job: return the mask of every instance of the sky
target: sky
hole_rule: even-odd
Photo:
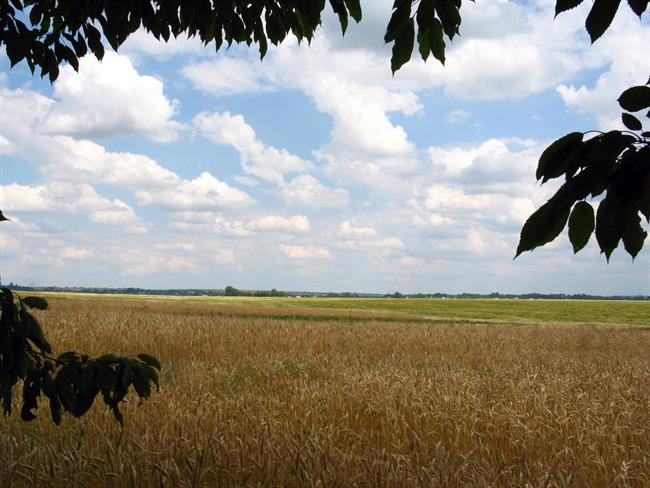
[[[650,69],[650,27],[646,17],[641,23],[624,3],[608,32],[591,47],[583,26],[591,2],[553,19],[553,1],[525,2],[490,0],[463,3],[461,35],[448,45],[445,67],[432,58],[425,64],[417,55],[392,77],[389,48],[382,41],[392,1],[363,1],[363,22],[351,25],[344,37],[330,12],[310,46],[291,39],[270,50],[262,62],[256,49],[238,46],[216,52],[196,39],[179,38],[164,44],[138,30],[116,53],[109,50],[101,63],[89,55],[81,59],[79,73],[64,65],[55,84],[31,75],[24,63],[11,69],[5,53],[0,49],[0,208],[12,221],[0,224],[0,270],[4,284],[165,288],[223,288],[374,292],[583,293],[613,295],[650,294],[650,244],[633,260],[620,245],[607,264],[593,237],[586,248],[574,256],[566,231],[549,245],[513,259],[522,223],[558,189],[557,181],[539,185],[534,178],[538,157],[550,142],[571,131],[622,129],[617,98],[627,86],[646,83]]]

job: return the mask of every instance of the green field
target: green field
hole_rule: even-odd
[[[264,310],[285,310],[288,315],[296,314],[305,309],[330,310],[344,318],[349,311],[360,311],[406,315],[419,319],[470,319],[474,321],[489,321],[513,323],[531,321],[650,326],[650,301],[616,300],[528,300],[506,299],[398,299],[376,298],[267,298],[245,297],[184,297],[119,295],[119,298],[142,300],[180,301],[187,303],[199,303],[221,307],[240,306],[242,314],[251,313],[259,314]],[[67,294],[54,293],[49,296],[60,298],[69,297],[91,299],[110,299],[113,295]]]

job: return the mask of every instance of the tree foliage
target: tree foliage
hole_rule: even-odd
[[[640,117],[650,118],[650,79],[647,84],[630,87],[620,95],[618,102],[623,111],[621,121],[626,130],[614,130],[605,133],[596,131],[570,133],[553,142],[542,154],[537,165],[536,177],[543,184],[551,179],[564,177],[565,181],[553,196],[528,219],[522,229],[516,255],[551,242],[562,232],[568,222],[570,240],[575,254],[584,247],[594,232],[600,250],[608,260],[622,240],[625,251],[634,259],[643,247],[647,234],[641,225],[641,217],[650,222],[650,131],[644,131]],[[608,29],[620,6],[621,0],[595,0],[586,19],[585,26],[593,44]],[[580,5],[583,0],[556,0],[556,15]],[[628,0],[629,7],[640,17],[647,9],[649,0]],[[599,201],[595,217],[593,208],[587,199]]]
[[[104,402],[111,410],[117,421],[124,422],[119,406],[132,387],[141,401],[149,397],[154,385],[158,389],[160,365],[158,360],[146,354],[125,357],[109,354],[93,358],[71,351],[55,356],[38,320],[29,309],[48,309],[48,302],[40,297],[21,297],[7,288],[0,288],[0,393],[3,412],[8,416],[12,411],[14,385],[22,380],[22,397],[21,418],[26,421],[35,420],[34,410],[38,408],[38,399],[44,397],[48,399],[52,420],[58,425],[61,421],[63,412],[68,412],[77,417],[84,415],[92,406],[96,397],[100,394]]]

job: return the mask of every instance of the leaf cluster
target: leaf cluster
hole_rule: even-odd
[[[650,79],[648,84],[629,88],[623,92],[618,101],[625,112],[622,117],[623,122],[630,131],[608,131],[585,140],[587,133],[575,132],[566,135],[552,143],[542,154],[537,165],[536,177],[543,183],[563,175],[566,180],[553,197],[528,218],[522,229],[516,255],[551,242],[562,232],[568,221],[570,241],[576,254],[586,245],[594,231],[599,248],[608,261],[614,249],[622,242],[626,251],[634,258],[642,248],[648,233],[641,227],[641,214],[650,222],[650,132],[642,132],[643,126],[640,120],[629,112],[647,111],[650,107]],[[596,214],[587,198],[599,200]],[[650,111],[645,116],[650,118]]]
[[[47,75],[52,82],[58,77],[60,63],[67,62],[77,71],[80,58],[90,52],[101,60],[105,53],[104,40],[116,51],[135,30],[143,28],[160,40],[167,41],[182,34],[192,37],[197,36],[206,46],[212,43],[217,51],[225,43],[229,46],[233,43],[257,44],[261,58],[266,54],[269,42],[278,44],[291,34],[301,41],[306,38],[310,42],[321,21],[321,16],[326,4],[325,0],[263,0],[257,1],[237,0],[221,1],[199,0],[189,2],[178,0],[154,0],[150,1],[132,0],[0,0],[0,46],[5,45],[12,66],[25,60],[33,73],[38,67],[42,77]],[[362,16],[359,0],[328,0],[332,9],[337,15],[344,34],[350,17],[359,22]]]
[[[391,17],[384,38],[385,43],[393,42],[391,62],[391,68],[394,73],[410,60],[416,38],[419,52],[425,62],[431,54],[444,65],[445,59],[445,36],[451,41],[459,32],[461,21],[460,9],[462,4],[462,0],[420,0],[419,3],[411,0],[395,0]]]
[[[0,288],[0,393],[4,414],[8,415],[12,413],[13,390],[17,382],[22,381],[22,397],[21,418],[27,422],[36,418],[33,411],[38,408],[39,399],[43,397],[48,399],[52,419],[56,424],[60,424],[63,412],[68,412],[77,417],[84,415],[92,406],[96,397],[100,394],[104,402],[111,410],[117,421],[123,423],[123,417],[119,407],[131,388],[135,391],[141,402],[150,396],[153,386],[159,388],[159,372],[162,365],[154,358],[146,354],[125,357],[109,354],[93,358],[71,351],[55,357],[38,321],[30,312],[30,308],[45,310],[48,306],[47,301],[39,297],[28,297],[22,298],[7,288]]]
[[[592,0],[593,3],[585,22],[585,27],[590,37],[592,43],[602,36],[611,24],[620,6],[621,0]],[[582,4],[584,0],[556,0],[555,12],[556,16],[563,12],[570,10]],[[628,5],[636,15],[640,17],[646,10],[650,0],[627,0]]]

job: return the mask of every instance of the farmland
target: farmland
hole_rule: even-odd
[[[36,312],[57,352],[74,349],[94,356],[109,351],[125,355],[148,351],[163,362],[161,391],[140,406],[133,396],[124,408],[125,425],[122,429],[99,402],[82,420],[67,416],[59,427],[52,425],[45,404],[34,422],[22,423],[16,415],[4,419],[0,433],[0,486],[446,486],[649,486],[650,474],[650,302],[580,302],[345,299],[176,299],[51,295],[49,311]]]

